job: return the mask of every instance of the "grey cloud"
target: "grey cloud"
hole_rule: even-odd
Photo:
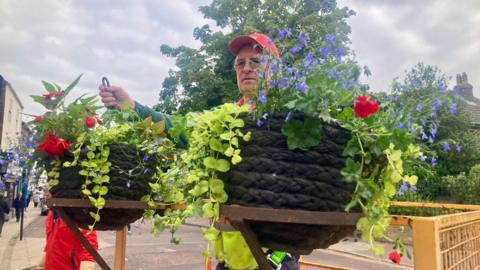
[[[371,77],[362,79],[371,85],[373,90],[387,90],[393,78],[398,76],[403,77],[405,70],[409,69],[416,63],[422,61],[428,64],[437,65],[445,73],[451,76],[464,71],[468,73],[470,82],[474,85],[476,95],[480,97],[480,28],[476,27],[480,20],[478,13],[480,9],[480,1],[470,0],[452,2],[447,0],[424,1],[418,0],[413,1],[347,0],[340,0],[338,5],[347,6],[356,11],[357,15],[349,20],[352,30],[352,46],[360,63],[369,65],[373,73]],[[454,83],[452,79],[450,86]]]

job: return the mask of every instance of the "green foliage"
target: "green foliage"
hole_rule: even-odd
[[[472,167],[467,175],[463,172],[457,175],[453,175],[445,176],[442,179],[445,183],[450,193],[451,197],[450,197],[455,203],[468,204],[480,204],[480,164]]]
[[[282,132],[287,138],[288,147],[291,149],[295,149],[297,148],[305,150],[317,145],[320,143],[322,136],[322,127],[320,119],[309,117],[303,121],[293,120],[287,122],[282,128]]]
[[[184,113],[190,111],[199,111],[238,99],[239,94],[236,90],[235,73],[232,67],[233,56],[227,50],[228,43],[233,37],[254,32],[266,33],[273,37],[276,30],[285,27],[291,29],[293,36],[297,36],[301,31],[305,32],[311,41],[312,50],[319,51],[320,47],[324,45],[323,37],[327,34],[334,34],[337,38],[336,48],[346,48],[350,28],[345,20],[355,13],[347,8],[338,9],[335,1],[330,0],[314,1],[268,0],[264,1],[252,0],[233,1],[229,0],[214,0],[211,5],[199,7],[205,18],[215,21],[217,26],[231,30],[227,35],[220,31],[214,32],[208,24],[194,29],[194,37],[202,43],[201,49],[197,50],[182,46],[175,48],[163,44],[160,49],[162,54],[175,58],[178,71],[170,70],[162,85],[159,101],[155,108],[161,111],[169,113],[177,111]],[[278,48],[283,52],[287,53],[293,42]],[[295,61],[296,57],[290,54],[290,61]]]

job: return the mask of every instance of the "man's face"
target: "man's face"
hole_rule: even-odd
[[[257,70],[256,70],[259,65],[260,59],[260,54],[251,46],[244,46],[238,53],[234,64],[236,72],[237,82],[238,87],[243,96],[248,96],[252,97],[256,94],[257,78]]]

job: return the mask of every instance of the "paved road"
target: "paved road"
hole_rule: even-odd
[[[203,258],[200,253],[205,249],[206,245],[202,238],[200,228],[189,226],[183,226],[177,234],[184,239],[181,245],[169,244],[170,233],[162,233],[157,237],[153,237],[150,233],[150,225],[137,222],[132,225],[132,234],[127,235],[126,265],[126,269],[133,270],[204,270],[204,265]],[[332,249],[314,251],[311,255],[303,257],[305,261],[314,262],[320,262],[323,264],[340,266],[346,269],[385,270],[414,269],[410,267],[393,265],[384,261],[367,256],[363,250],[367,248],[360,243],[346,242],[342,242],[332,247]],[[109,265],[113,266],[113,260],[115,237],[115,232],[107,231],[99,232],[100,252]],[[25,229],[25,237],[41,239],[44,237],[44,217],[39,217]],[[303,268],[318,270],[322,268],[310,268]],[[97,269],[101,269],[97,265]]]

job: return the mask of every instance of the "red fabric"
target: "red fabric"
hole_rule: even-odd
[[[80,243],[75,237],[71,231],[61,218],[57,218],[54,222],[53,219],[54,215],[53,211],[49,211],[45,222],[46,230],[45,263],[45,270],[79,270],[81,261],[95,261],[89,253]],[[95,231],[83,230],[81,228],[81,232],[94,248],[98,251],[98,246],[97,235]]]

